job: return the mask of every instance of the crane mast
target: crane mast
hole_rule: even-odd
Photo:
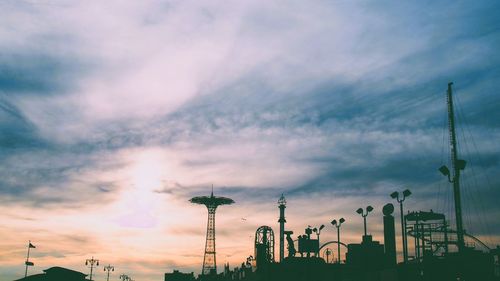
[[[458,159],[457,145],[455,128],[454,111],[452,93],[452,87],[453,83],[451,81],[448,85],[447,95],[448,117],[449,134],[451,150],[452,179],[454,196],[455,214],[456,220],[457,236],[457,240],[459,252],[463,251],[465,246],[464,239],[464,233],[462,215],[461,199],[460,190],[460,171],[465,168],[465,161]]]

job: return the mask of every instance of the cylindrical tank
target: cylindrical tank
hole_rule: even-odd
[[[396,265],[397,261],[396,256],[396,252],[395,229],[395,225],[394,218],[391,214],[394,212],[394,208],[393,204],[389,203],[383,207],[383,211],[384,217],[383,216],[384,228],[384,243],[386,260],[388,265]]]

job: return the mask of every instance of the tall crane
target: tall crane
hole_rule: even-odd
[[[458,153],[456,137],[455,126],[454,111],[452,93],[452,82],[448,83],[447,96],[448,120],[449,134],[449,138],[451,150],[451,158],[452,172],[445,166],[440,167],[439,170],[442,174],[448,177],[449,182],[453,184],[455,212],[457,233],[457,244],[459,252],[463,251],[465,247],[464,238],[464,233],[462,215],[460,188],[460,171],[465,169],[466,161],[458,158]]]

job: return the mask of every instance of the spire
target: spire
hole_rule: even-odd
[[[214,197],[213,192],[213,183],[212,186],[211,197]]]
[[[280,198],[279,198],[278,203],[281,207],[281,205],[285,206],[286,204],[286,200],[283,193],[282,194]]]

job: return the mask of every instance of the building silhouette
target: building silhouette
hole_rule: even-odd
[[[86,277],[88,275],[77,271],[61,267],[52,267],[43,271],[43,273],[30,275],[26,277],[19,279],[13,281],[83,281],[87,280]]]
[[[193,272],[189,273],[182,273],[177,270],[173,270],[173,272],[171,273],[165,273],[164,280],[165,281],[192,281],[196,280]]]

